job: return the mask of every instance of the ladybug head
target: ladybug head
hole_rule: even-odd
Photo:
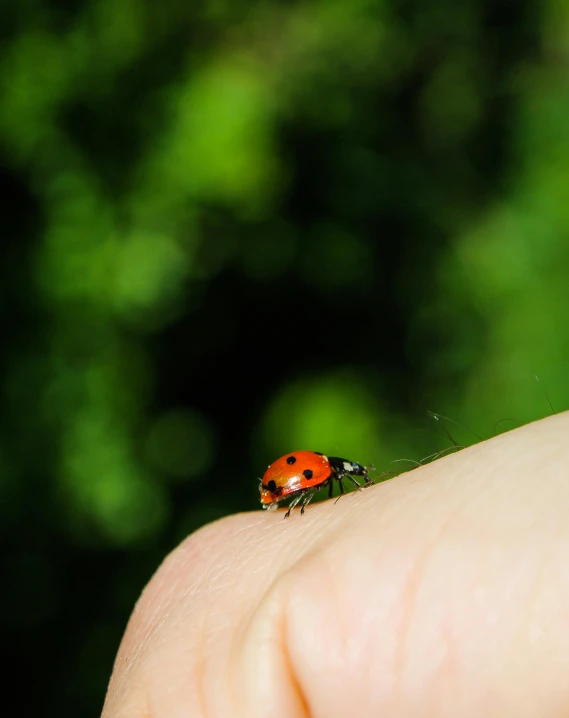
[[[282,487],[277,487],[274,481],[269,481],[268,485],[264,485],[261,480],[259,485],[260,497],[260,501],[264,508],[269,508],[273,503],[276,507],[276,502],[278,502],[282,494]]]

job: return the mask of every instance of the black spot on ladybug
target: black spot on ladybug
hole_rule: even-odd
[[[303,474],[306,479],[310,479],[313,477],[313,473],[312,470],[308,469],[303,470]]]
[[[277,487],[276,488],[276,483],[274,480],[270,480],[267,484],[267,489],[271,492],[275,492]]]
[[[297,460],[295,456],[290,456],[286,459],[286,463],[290,465],[292,465],[297,462],[295,461]]]

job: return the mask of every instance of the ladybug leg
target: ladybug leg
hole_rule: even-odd
[[[306,492],[299,492],[299,494],[293,499],[289,505],[288,509],[284,516],[285,519],[289,517],[292,510],[301,500]]]
[[[354,477],[348,474],[346,474],[345,477],[346,478],[352,482],[358,489],[358,490],[362,490],[363,487],[362,486]]]
[[[365,482],[362,484],[356,480],[354,476],[347,474],[346,477],[347,478],[358,487],[359,490],[365,488],[374,484],[374,482],[366,473],[365,478]]]
[[[301,505],[300,514],[304,514],[306,506],[308,505],[313,498],[316,492],[316,488],[315,490],[309,490],[303,498],[300,505]]]
[[[359,482],[351,475],[346,472],[337,472],[336,477],[340,486],[340,496],[336,499],[336,503],[344,492],[343,479],[345,478],[351,481],[358,488],[356,489],[360,491],[369,486],[373,485],[374,482],[365,474],[366,481],[363,485]]]
[[[336,479],[338,482],[340,489],[340,495],[339,495],[334,503],[335,504],[338,502],[344,493],[345,490],[344,487],[342,479],[343,479],[343,475],[338,475],[337,474]]]
[[[375,484],[376,481],[380,481],[382,479],[387,476],[394,476],[394,472],[392,471],[386,471],[373,479],[375,480],[369,479],[368,482],[364,485],[366,486],[370,485]]]
[[[365,474],[365,479],[364,488],[374,484],[375,483],[373,479],[368,475],[367,470]]]

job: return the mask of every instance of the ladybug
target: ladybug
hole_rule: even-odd
[[[260,483],[260,498],[263,509],[276,508],[281,501],[293,497],[284,518],[288,517],[295,506],[300,503],[302,515],[317,491],[328,484],[329,498],[333,496],[334,479],[339,482],[341,496],[344,492],[343,479],[347,478],[360,488],[363,486],[353,476],[365,478],[364,487],[373,484],[365,467],[358,463],[337,457],[328,457],[319,452],[307,451],[298,451],[283,456],[268,467]]]

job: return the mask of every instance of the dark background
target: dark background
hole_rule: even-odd
[[[0,28],[0,191],[3,205],[0,257],[0,513],[2,557],[1,623],[20,714],[98,716],[115,652],[134,601],[164,555],[191,531],[231,512],[258,509],[258,478],[268,463],[293,449],[310,448],[392,470],[396,458],[421,459],[439,449],[470,442],[550,413],[543,389],[557,411],[568,407],[569,165],[569,11],[562,2],[338,0],[284,2],[99,0],[84,3],[4,0]],[[429,408],[462,424],[427,418]],[[34,687],[21,696],[22,676]]]

